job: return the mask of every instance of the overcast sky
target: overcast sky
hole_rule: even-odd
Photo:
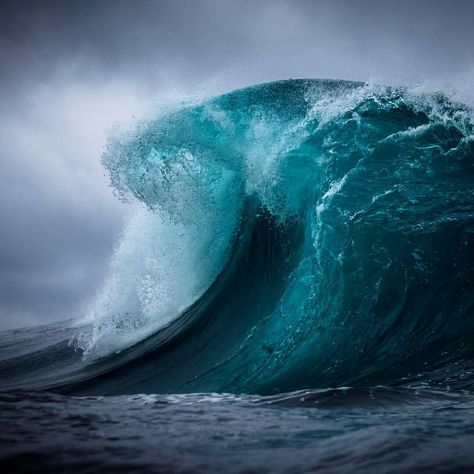
[[[131,209],[115,199],[99,162],[108,130],[115,124],[125,124],[148,112],[162,100],[220,92],[252,83],[293,77],[334,78],[403,83],[453,84],[470,91],[474,82],[474,0],[365,0],[329,1],[269,0],[121,0],[41,1],[1,0],[0,11],[0,330],[78,316],[104,279],[115,242],[119,239],[125,216]]]

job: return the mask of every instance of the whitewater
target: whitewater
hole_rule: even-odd
[[[0,333],[0,418],[3,424],[1,464],[14,472],[26,469],[19,456],[25,449],[37,456],[38,468],[86,472],[92,459],[106,470],[189,472],[307,472],[317,469],[327,472],[473,472],[474,415],[474,126],[472,109],[445,93],[334,80],[288,80],[252,86],[216,97],[169,106],[127,132],[111,137],[102,159],[118,198],[134,203],[134,211],[115,250],[108,277],[82,319]],[[52,462],[39,445],[64,453]],[[77,449],[67,453],[58,429]],[[112,440],[119,440],[122,450],[110,450]],[[15,435],[26,432],[27,444]],[[92,440],[86,433],[103,433]]]

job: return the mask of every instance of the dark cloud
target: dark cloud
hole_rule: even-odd
[[[107,130],[115,121],[127,122],[132,114],[140,114],[158,97],[206,91],[217,91],[261,81],[292,77],[322,77],[403,82],[449,80],[455,76],[472,77],[474,70],[474,2],[470,0],[325,1],[279,0],[186,0],[99,0],[37,1],[3,0],[0,4],[0,99],[3,103],[0,112],[0,328],[71,317],[100,285],[126,210],[113,198],[99,161]]]
[[[45,81],[55,69],[70,67],[76,76],[86,76],[96,80],[120,76],[142,83],[151,88],[172,82],[192,87],[215,74],[245,75],[248,81],[257,76],[320,75],[354,79],[366,79],[372,76],[396,76],[401,79],[418,80],[430,76],[467,70],[473,66],[473,27],[474,4],[471,0],[445,1],[436,0],[294,1],[271,0],[207,1],[177,0],[147,1],[102,0],[98,1],[15,1],[2,2],[0,26],[2,33],[2,61],[5,77],[12,85],[30,81]]]

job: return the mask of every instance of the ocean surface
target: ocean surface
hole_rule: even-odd
[[[110,138],[103,160],[118,198],[135,202],[135,211],[128,221],[109,268],[109,276],[82,319],[0,333],[0,469],[4,472],[279,472],[474,473],[474,130],[472,109],[443,93],[332,80],[290,80],[254,86],[217,97],[164,107],[129,130]]]

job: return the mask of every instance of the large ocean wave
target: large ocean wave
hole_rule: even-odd
[[[119,197],[139,203],[116,250],[108,279],[84,320],[9,334],[9,343],[0,350],[3,388],[54,388],[62,392],[104,394],[137,393],[221,392],[269,394],[310,388],[416,384],[472,390],[474,382],[474,135],[471,109],[440,93],[425,94],[411,90],[340,81],[292,80],[254,86],[214,98],[167,109],[154,119],[139,125],[133,132],[111,140],[102,160]]]

